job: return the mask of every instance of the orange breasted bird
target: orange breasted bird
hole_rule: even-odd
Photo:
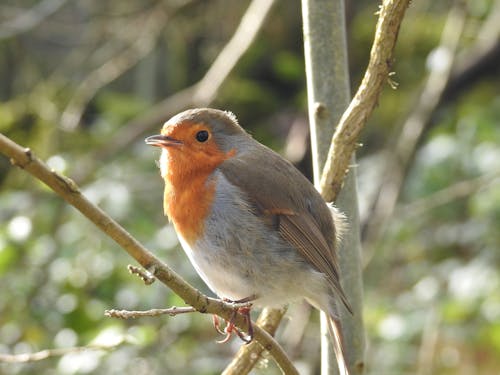
[[[181,244],[196,271],[213,292],[223,299],[233,301],[249,301],[258,306],[279,306],[304,298],[313,306],[325,312],[329,318],[329,328],[341,374],[347,374],[341,327],[338,316],[340,305],[353,312],[340,283],[337,249],[344,222],[344,215],[325,202],[311,183],[290,163],[273,151],[258,142],[245,132],[232,113],[208,108],[186,110],[165,122],[160,135],[148,136],[145,143],[162,148],[159,167],[165,183],[164,198],[164,211],[173,224]]]

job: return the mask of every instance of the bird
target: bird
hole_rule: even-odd
[[[310,181],[288,161],[272,150],[257,141],[240,126],[235,115],[228,111],[209,108],[196,108],[181,112],[165,122],[159,134],[145,138],[146,144],[162,148],[159,163],[160,174],[165,184],[163,199],[164,213],[173,224],[181,245],[200,277],[217,296],[227,301],[248,302],[257,307],[278,307],[304,298],[314,307],[326,313],[340,374],[348,374],[342,328],[338,313],[342,307],[352,314],[352,309],[340,282],[338,248],[342,233],[347,227],[345,215],[332,205],[326,203]]]

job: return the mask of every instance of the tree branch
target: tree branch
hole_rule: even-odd
[[[248,374],[260,360],[264,351],[264,348],[256,342],[251,342],[250,344],[241,346],[238,352],[231,362],[222,373],[222,375],[241,375]],[[273,336],[275,333],[280,323],[282,318],[286,312],[286,308],[278,309],[271,309],[265,308],[257,319],[256,324]]]
[[[103,232],[110,237],[145,268],[152,273],[155,277],[183,299],[188,305],[192,306],[199,312],[218,315],[227,320],[231,319],[234,311],[234,306],[219,300],[204,295],[189,284],[165,264],[157,258],[133,237],[122,227],[99,208],[91,203],[80,191],[77,185],[70,179],[49,169],[47,165],[35,157],[30,149],[24,148],[0,133],[0,152],[10,158],[12,164],[18,166],[43,182],[70,204],[78,210],[99,228]],[[286,374],[299,374],[281,347],[268,333],[256,326],[254,330],[254,339],[267,350]],[[235,325],[244,331],[247,327],[247,323],[242,315],[238,315],[234,321]]]
[[[116,318],[121,319],[135,319],[143,317],[155,317],[159,316],[164,315],[174,316],[182,314],[197,312],[195,308],[191,306],[183,307],[177,307],[175,306],[170,308],[164,309],[154,309],[137,311],[125,310],[119,310],[113,309],[109,310],[105,310],[104,315],[108,317]]]
[[[326,201],[334,201],[340,190],[352,156],[356,147],[356,142],[362,129],[376,104],[384,82],[388,79],[393,51],[396,41],[400,25],[409,2],[409,0],[392,1],[386,0],[380,10],[376,31],[369,64],[361,85],[356,95],[342,117],[333,137],[326,164],[321,179],[320,190]],[[320,103],[312,103],[313,115],[324,122],[325,112],[325,106]],[[250,371],[255,362],[248,366],[242,364],[240,368],[236,363],[233,368],[241,372],[231,372],[229,366],[224,374],[245,374]],[[273,311],[276,316],[270,328],[276,329],[281,319],[278,311]],[[319,169],[314,175],[319,177]],[[362,373],[362,368],[355,367]],[[323,84],[326,77],[322,76]],[[246,362],[249,357],[245,357]],[[335,146],[338,147],[332,151]]]
[[[393,59],[393,53],[402,20],[410,0],[385,0],[381,6],[368,66],[359,88],[347,109],[344,113],[334,133],[321,179],[320,187],[324,194],[325,200],[332,201],[341,189],[344,177],[349,169],[351,157],[358,146],[357,142],[361,132],[377,103],[383,85],[388,79]]]

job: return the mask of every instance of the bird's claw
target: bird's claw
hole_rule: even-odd
[[[223,331],[220,327],[220,323],[219,319],[217,315],[213,315],[213,321],[214,327],[218,333],[226,336],[221,340],[215,341],[220,344],[227,343],[230,339],[234,332],[245,344],[249,344],[253,339],[253,328],[250,316],[251,306],[246,307],[240,307],[234,309],[230,319],[227,321],[226,326]],[[243,333],[235,326],[234,321],[238,313],[243,315],[247,323],[247,336]]]

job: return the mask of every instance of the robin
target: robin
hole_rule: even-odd
[[[327,205],[315,188],[293,165],[246,133],[232,113],[214,109],[203,108],[187,110],[165,122],[160,134],[147,137],[145,143],[162,148],[159,167],[165,183],[164,198],[164,211],[173,224],[180,242],[196,271],[213,292],[225,300],[242,302],[249,301],[258,306],[280,306],[303,297],[313,306],[325,312],[329,318],[329,328],[341,374],[347,374],[341,327],[338,317],[339,302],[352,313],[351,308],[340,283],[337,250],[341,232],[345,224],[344,216],[331,205]],[[232,329],[225,329],[229,339]]]

